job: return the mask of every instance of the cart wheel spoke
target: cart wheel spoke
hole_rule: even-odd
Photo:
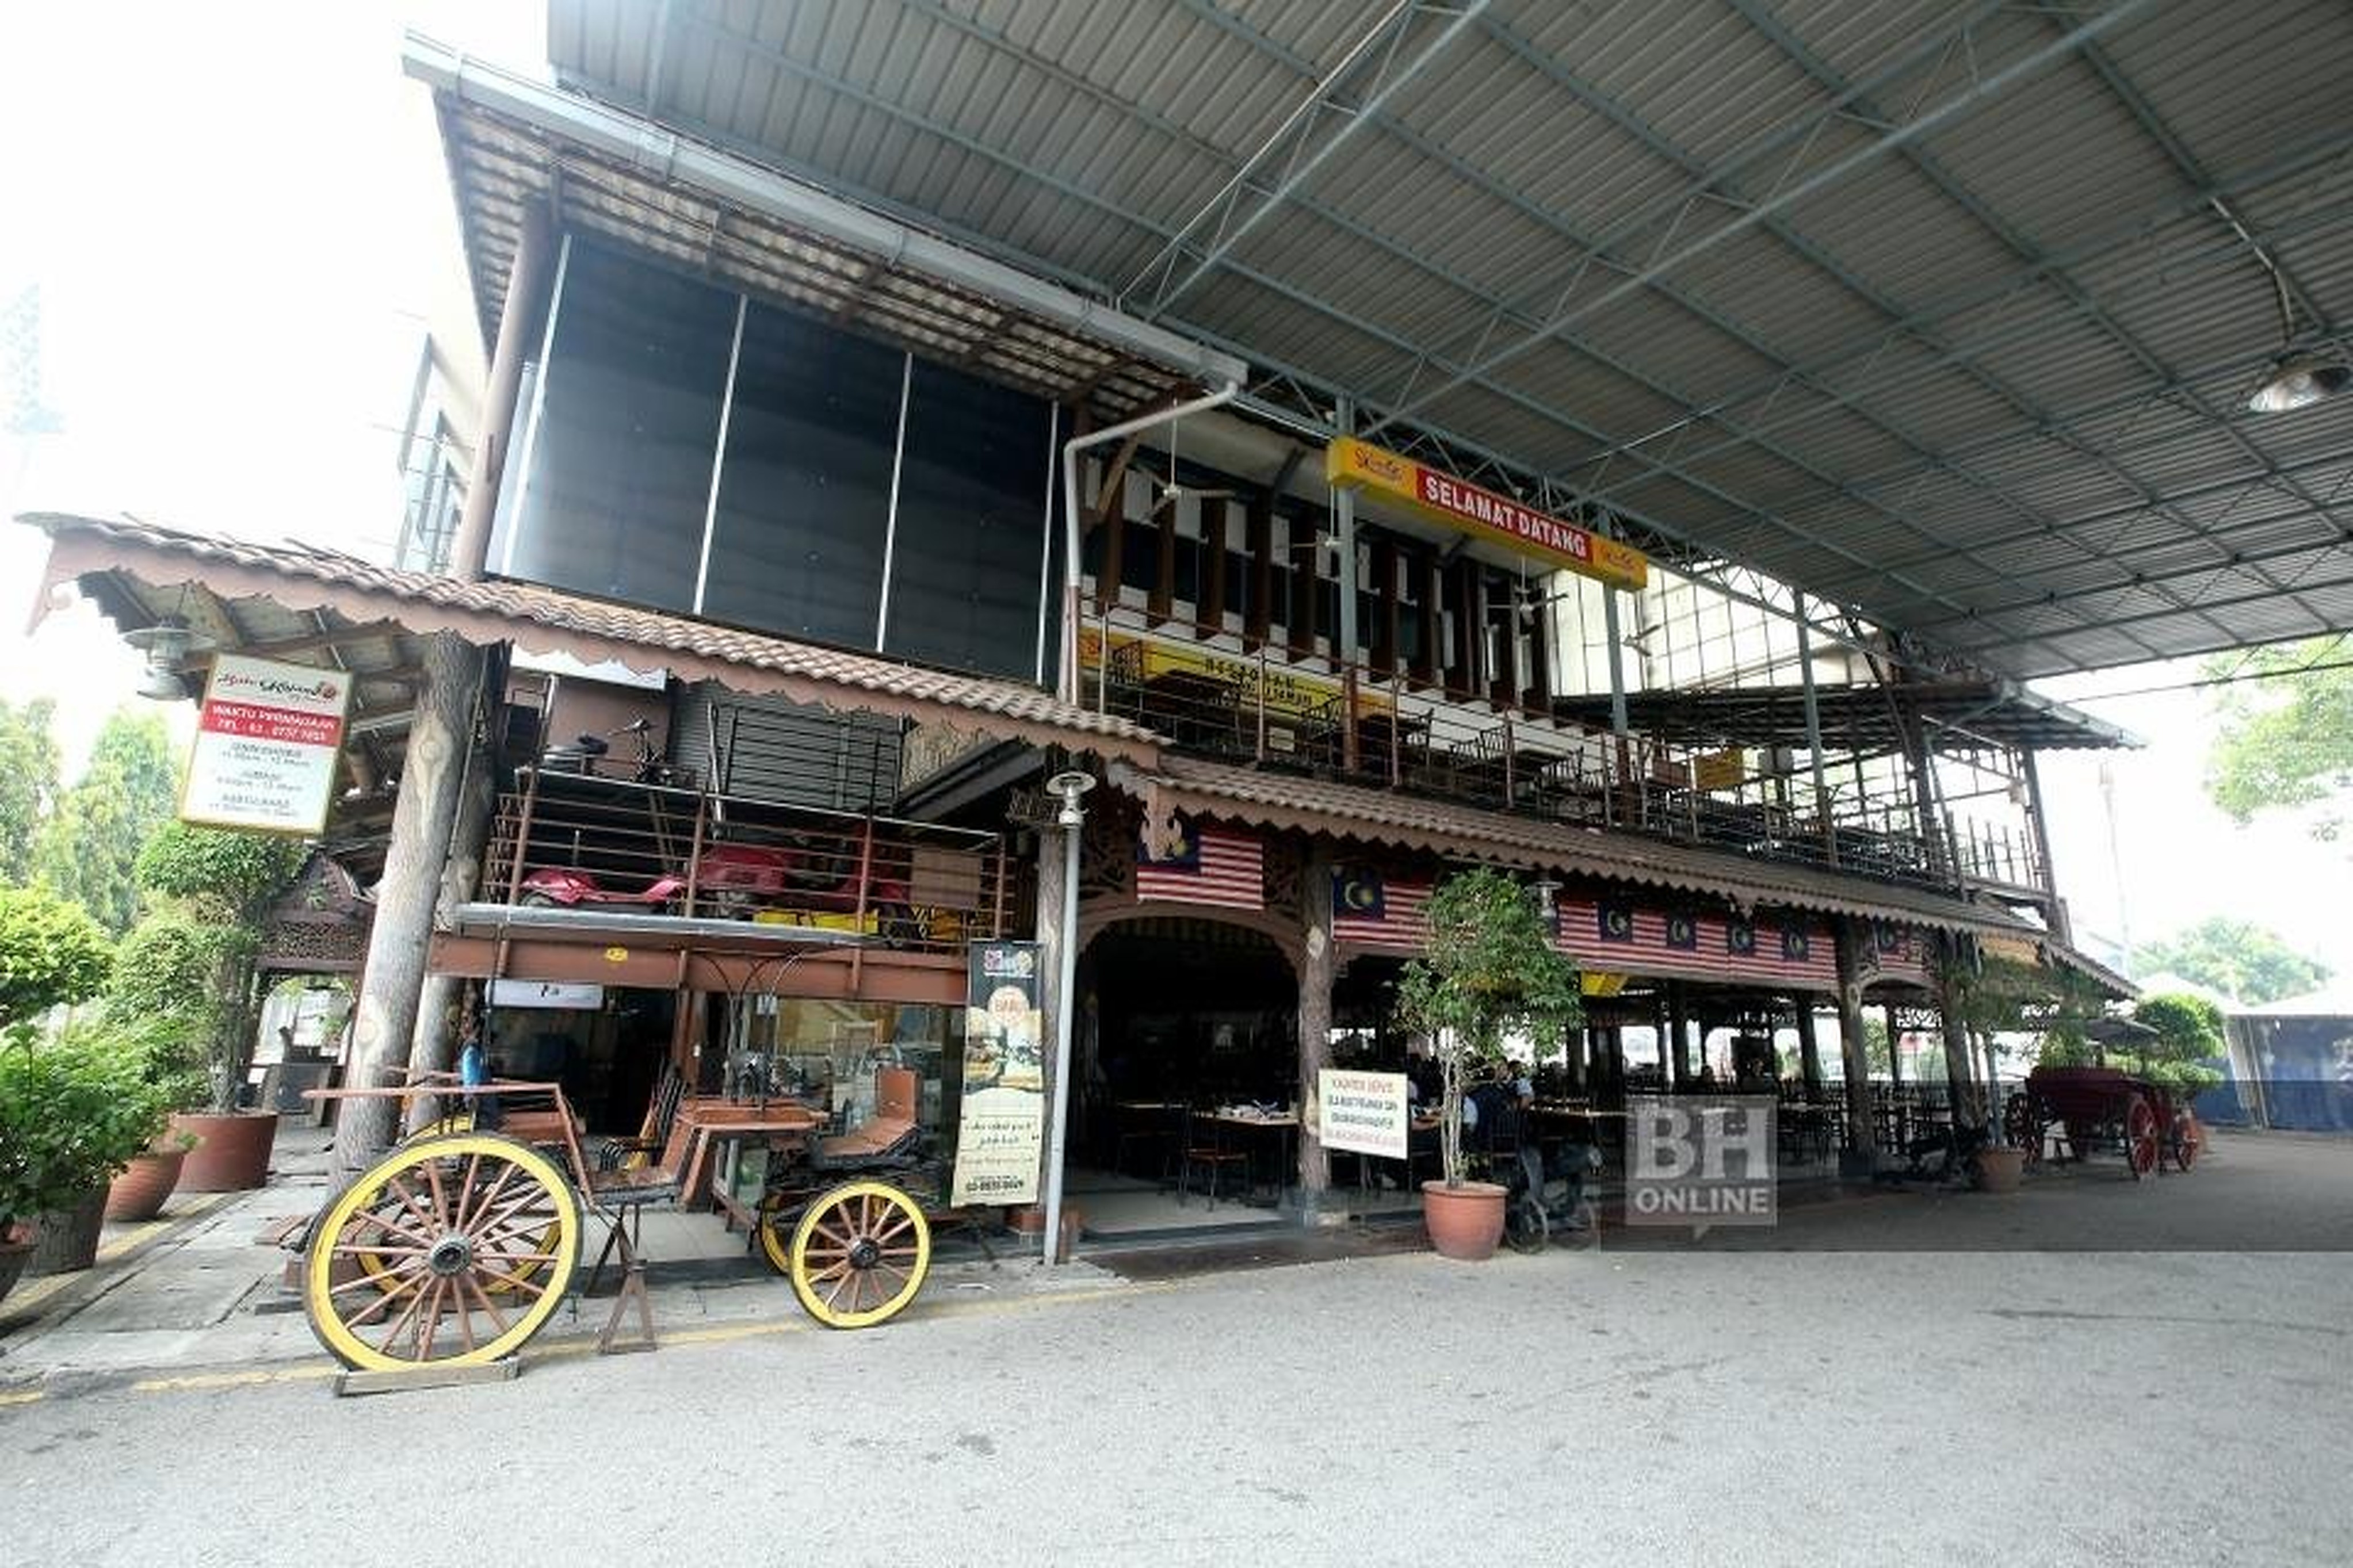
[[[546,1153],[496,1133],[470,1131],[422,1137],[388,1153],[332,1200],[317,1226],[305,1266],[305,1304],[314,1333],[348,1366],[376,1371],[427,1364],[479,1364],[511,1355],[537,1332],[558,1308],[578,1257],[581,1226],[580,1204],[563,1168]]]
[[[920,1205],[902,1190],[875,1179],[851,1181],[818,1196],[801,1214],[783,1262],[805,1309],[828,1327],[864,1327],[889,1320],[914,1298],[929,1268],[930,1237]],[[776,1255],[777,1227],[772,1224],[762,1236],[773,1261]]]

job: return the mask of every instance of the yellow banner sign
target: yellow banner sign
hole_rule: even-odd
[[[1355,488],[1399,502],[1421,517],[1476,537],[1490,538],[1514,550],[1619,587],[1639,591],[1647,583],[1647,559],[1639,551],[1396,453],[1344,437],[1327,447],[1326,478],[1335,488]]]
[[[1729,790],[1737,787],[1746,776],[1746,762],[1745,750],[1730,749],[1700,754],[1696,759],[1695,782],[1698,788],[1704,791]]]
[[[1261,665],[1254,659],[1206,646],[1171,643],[1115,632],[1111,635],[1107,676],[1114,682],[1139,685],[1178,672],[1203,677],[1231,688],[1242,710],[1256,713],[1262,682],[1267,713],[1293,718],[1335,717],[1344,688],[1340,682],[1304,676],[1279,664]],[[1079,647],[1082,668],[1103,668],[1103,635],[1099,627],[1082,627]],[[1359,690],[1356,706],[1359,715],[1388,711],[1393,704],[1388,697]]]

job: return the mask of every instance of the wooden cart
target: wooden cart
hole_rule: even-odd
[[[625,1284],[601,1342],[607,1345],[633,1298],[651,1339],[634,1221],[649,1204],[689,1201],[704,1188],[717,1140],[757,1136],[770,1150],[769,1171],[756,1211],[760,1248],[813,1317],[833,1328],[860,1328],[886,1321],[913,1300],[929,1269],[932,1231],[918,1191],[936,1187],[938,1172],[914,1119],[913,1072],[891,1068],[878,1075],[877,1114],[854,1131],[838,1131],[828,1113],[792,1100],[684,1102],[657,1161],[637,1169],[599,1170],[559,1085],[504,1080],[470,1089],[441,1079],[387,1088],[311,1091],[320,1099],[395,1099],[403,1112],[419,1097],[436,1096],[448,1113],[362,1171],[326,1205],[300,1239],[305,1306],[314,1333],[344,1365],[365,1372],[482,1364],[512,1355],[545,1325],[573,1289],[588,1224],[604,1226],[603,1261],[617,1256]],[[470,1108],[495,1095],[498,1116],[476,1118]]]
[[[2096,1151],[2119,1151],[2136,1181],[2158,1171],[2168,1157],[2179,1171],[2189,1171],[2202,1149],[2206,1133],[2191,1110],[2161,1086],[2116,1068],[2094,1067],[2037,1067],[2006,1102],[2003,1122],[2005,1142],[2021,1150],[2030,1169],[2045,1158],[2082,1161]]]

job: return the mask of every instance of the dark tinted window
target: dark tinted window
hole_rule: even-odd
[[[914,367],[905,438],[886,649],[903,658],[1028,679],[1034,674],[1039,608],[1039,574],[1047,497],[1049,412],[1043,402],[949,369],[918,362]]]
[[[812,320],[755,304],[747,313],[738,362],[702,613],[711,616],[821,641],[871,647],[876,631],[891,477],[904,356],[898,352],[830,329]]]
[[[691,610],[735,312],[735,296],[576,241],[567,254],[549,363],[543,370],[542,410],[510,568],[516,576],[607,597],[670,609]]]

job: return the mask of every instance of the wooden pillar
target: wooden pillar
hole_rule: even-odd
[[[1883,1015],[1889,1045],[1892,1083],[1900,1088],[1904,1081],[1900,1053],[1900,1031],[1897,1007],[1892,1003],[1883,1005]]]
[[[1245,526],[1245,547],[1250,583],[1243,646],[1246,652],[1256,653],[1270,635],[1273,566],[1271,537],[1272,502],[1271,492],[1257,489],[1249,496]]]
[[[1665,984],[1666,1028],[1662,1040],[1662,1054],[1669,1069],[1664,1080],[1665,1086],[1679,1090],[1684,1088],[1689,1073],[1687,1023],[1684,987],[1681,982],[1669,982]]]
[[[448,859],[482,664],[480,652],[454,635],[435,633],[427,644],[359,994],[354,1003],[350,1087],[392,1086],[405,1080],[417,1028],[419,994],[445,865]],[[387,1098],[346,1100],[339,1112],[334,1148],[338,1165],[354,1171],[393,1143],[398,1124],[396,1102]]]
[[[1819,1096],[1822,1087],[1814,998],[1810,994],[1800,993],[1797,1000],[1795,1025],[1799,1043],[1801,1077],[1809,1099]]]
[[[458,907],[476,898],[496,805],[495,771],[484,738],[470,713],[463,773],[434,910],[436,929],[453,929]],[[421,982],[409,1068],[413,1072],[448,1071],[455,1066],[456,1032],[450,1024],[465,982],[454,975],[427,973]],[[479,689],[483,704],[493,705],[504,696],[493,684],[503,678],[504,658],[485,658],[484,680]],[[411,1104],[408,1131],[418,1131],[436,1110],[421,1100]]]
[[[1209,498],[1201,502],[1204,554],[1196,617],[1201,634],[1212,637],[1223,632],[1228,599],[1228,503],[1224,499]]]
[[[1329,1159],[1318,1138],[1320,1073],[1328,1064],[1332,991],[1336,965],[1336,950],[1332,932],[1332,866],[1329,844],[1320,839],[1313,841],[1306,856],[1303,879],[1303,949],[1299,973],[1297,1096],[1301,1124],[1296,1140],[1296,1215],[1303,1226],[1326,1223],[1326,1199],[1329,1184]]]
[[[1969,1033],[1963,1010],[1967,984],[1964,955],[1958,949],[1961,939],[1946,932],[1939,940],[1945,950],[1938,970],[1939,1012],[1954,1128],[1983,1126],[1985,1117],[1972,1063]]]
[[[1837,1002],[1845,1082],[1844,1087],[1848,1152],[1853,1163],[1867,1172],[1875,1163],[1876,1146],[1875,1110],[1871,1092],[1868,1058],[1863,1029],[1862,986],[1859,945],[1858,927],[1851,921],[1840,920],[1834,930],[1837,973]]]

